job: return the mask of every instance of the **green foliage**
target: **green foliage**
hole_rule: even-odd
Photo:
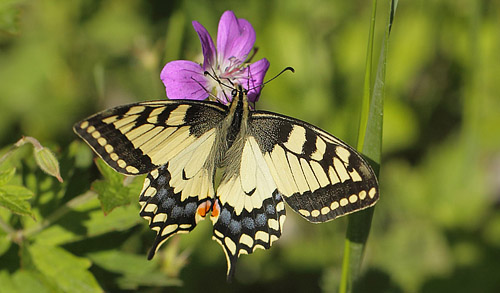
[[[92,188],[97,194],[102,206],[103,211],[106,215],[116,207],[130,204],[136,199],[138,194],[139,194],[144,180],[144,176],[135,177],[128,185],[124,185],[124,180],[125,176],[118,173],[113,170],[100,159],[96,161],[97,166],[104,178],[104,180],[97,180],[92,183]]]
[[[256,107],[303,119],[355,145],[359,126],[358,116],[364,85],[366,52],[371,16],[371,1],[144,1],[29,1],[7,0],[0,3],[0,156],[10,153],[0,166],[0,292],[54,292],[66,290],[69,282],[76,286],[87,286],[102,291],[139,290],[165,290],[164,286],[182,286],[174,290],[185,292],[202,290],[252,292],[263,288],[335,292],[339,287],[346,218],[315,226],[289,212],[282,236],[269,251],[258,251],[240,259],[234,283],[225,284],[226,263],[220,247],[211,239],[211,222],[203,221],[192,233],[168,240],[151,263],[144,259],[155,234],[139,216],[138,197],[142,178],[128,179],[95,166],[88,146],[75,142],[72,124],[95,112],[124,103],[166,97],[158,74],[165,62],[177,59],[200,60],[201,47],[190,22],[197,19],[214,35],[221,12],[230,9],[253,24],[257,33],[258,58],[267,58],[272,62],[268,77],[291,65],[297,73],[283,75],[266,86]],[[375,210],[360,277],[360,290],[375,292],[494,292],[500,285],[497,277],[500,242],[499,189],[500,111],[500,57],[500,3],[496,1],[400,1],[391,36],[386,66],[382,160],[380,172],[381,198]],[[31,146],[11,148],[22,135],[36,137],[59,161],[62,183],[38,168]],[[373,57],[379,56],[389,1],[378,1]],[[74,265],[66,272],[68,280],[57,280],[54,273]],[[7,202],[13,201],[23,214],[16,214]],[[7,194],[3,187],[16,186]]]
[[[27,200],[33,197],[33,192],[26,188],[22,186],[9,185],[0,186],[0,205],[8,209],[12,212],[21,215],[33,216],[30,206]]]
[[[19,16],[21,10],[20,5],[25,1],[19,0],[4,0],[0,5],[0,31],[12,34],[18,33],[19,27],[18,28]]]
[[[141,176],[131,180],[124,180],[124,176],[114,173],[101,162],[96,161],[104,179],[94,181],[92,186],[98,194],[89,190],[89,177],[86,183],[81,181],[82,171],[75,166],[89,166],[92,158],[83,154],[88,151],[73,143],[61,160],[66,180],[63,184],[59,173],[47,181],[47,174],[53,172],[40,172],[38,168],[49,165],[59,166],[57,159],[50,151],[48,160],[35,158],[41,151],[48,150],[32,137],[21,139],[0,157],[0,206],[4,208],[0,212],[0,279],[2,285],[0,291],[15,292],[103,292],[101,271],[113,275],[105,277],[114,281],[117,287],[123,289],[136,289],[141,286],[177,286],[181,283],[176,277],[181,266],[170,267],[159,260],[148,262],[143,254],[139,257],[116,249],[121,245],[119,233],[126,233],[142,222],[138,215],[138,204],[131,204],[132,197],[137,198],[141,185]],[[100,236],[106,238],[113,251],[106,254],[99,242],[93,244]],[[26,147],[22,147],[27,140],[35,146],[34,153],[26,152]]]
[[[94,277],[88,270],[92,263],[87,259],[74,256],[63,249],[55,246],[41,245],[36,243],[28,247],[28,252],[34,267],[43,277],[44,282],[53,290],[66,292],[98,292],[102,290]]]

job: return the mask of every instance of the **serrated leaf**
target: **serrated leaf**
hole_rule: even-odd
[[[103,290],[99,285],[94,277],[88,270],[92,263],[87,259],[75,256],[63,249],[58,247],[38,244],[35,243],[28,248],[33,263],[39,272],[57,285],[59,289],[65,292],[102,292]]]
[[[30,204],[27,200],[34,196],[32,191],[22,186],[7,185],[0,187],[0,205],[8,209],[12,212],[20,215],[33,217]]]
[[[8,168],[10,169],[2,170],[0,172],[0,187],[8,183],[12,178],[15,174],[15,168]]]
[[[133,179],[132,183],[128,185],[124,185],[124,180],[125,176],[114,171],[101,160],[97,160],[96,163],[104,178],[104,180],[97,180],[92,184],[92,188],[98,195],[104,213],[107,214],[117,207],[130,204],[139,194],[141,189],[141,185],[138,181],[140,177]]]
[[[105,214],[109,213],[115,208],[120,206],[127,205],[131,203],[131,199],[128,188],[119,183],[101,180],[95,181],[92,185],[92,189],[98,194],[98,198],[101,203],[102,209]]]

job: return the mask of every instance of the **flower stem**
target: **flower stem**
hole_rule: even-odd
[[[36,234],[42,231],[58,220],[69,212],[74,208],[96,197],[96,193],[92,191],[88,191],[72,199],[62,206],[56,210],[45,219],[37,225],[34,226],[24,231],[23,236],[27,238]]]

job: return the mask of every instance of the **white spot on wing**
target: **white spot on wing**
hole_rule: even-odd
[[[224,243],[225,243],[227,248],[232,255],[235,255],[236,253],[236,245],[232,239],[228,237],[225,237],[224,239]]]
[[[303,146],[306,141],[306,132],[305,128],[302,127],[297,125],[294,125],[289,135],[288,139],[284,144],[285,147],[289,150],[297,154],[301,154]]]
[[[309,190],[309,187],[303,173],[302,168],[297,157],[297,156],[290,152],[289,153],[288,151],[287,156],[291,171],[292,171],[293,177],[298,188],[298,192],[302,194],[303,193],[308,190]]]
[[[172,126],[178,126],[184,124],[184,120],[186,113],[186,111],[191,107],[188,105],[178,105],[178,106],[175,110],[171,111],[169,116],[166,122],[167,125]]]
[[[345,148],[341,146],[337,146],[335,150],[337,155],[343,162],[347,163],[349,162],[350,152]]]
[[[309,189],[313,192],[319,188],[320,186],[308,162],[303,158],[301,158],[300,161],[302,167],[303,173],[304,174],[306,179],[309,186]]]
[[[315,176],[319,183],[321,187],[324,187],[330,184],[330,182],[324,170],[318,162],[314,161],[310,161],[310,164],[314,172]]]
[[[351,179],[350,178],[344,165],[337,157],[334,157],[333,159],[334,167],[337,173],[340,178],[341,182],[343,182],[349,179]]]
[[[312,153],[311,158],[317,161],[321,161],[323,158],[324,154],[326,150],[326,144],[324,140],[320,137],[318,136],[316,140],[316,149],[314,153]]]
[[[176,230],[177,230],[178,226],[177,224],[173,224],[166,226],[163,230],[161,235],[164,236],[173,232]]]
[[[309,217],[311,215],[309,211],[303,209],[299,209],[298,212],[302,215],[306,217]]]

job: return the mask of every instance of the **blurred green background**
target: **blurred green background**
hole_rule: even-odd
[[[164,63],[177,59],[202,60],[199,40],[191,25],[192,19],[201,22],[215,38],[219,17],[226,10],[233,10],[237,17],[249,20],[257,32],[258,59],[266,57],[271,63],[268,78],[290,65],[297,73],[286,73],[266,86],[257,107],[295,117],[312,123],[355,145],[363,83],[371,6],[371,1],[316,0],[246,1],[70,1],[0,0],[0,152],[4,152],[23,135],[33,136],[43,144],[51,147],[60,159],[64,186],[40,173],[29,174],[35,167],[29,156],[23,157],[17,170],[23,170],[18,179],[35,193],[32,205],[38,221],[50,216],[56,208],[89,189],[91,182],[100,176],[87,147],[77,140],[71,129],[74,123],[100,110],[129,102],[166,98],[159,74]],[[498,292],[500,287],[500,86],[500,2],[466,0],[416,1],[399,1],[390,42],[387,69],[382,161],[380,178],[381,198],[377,205],[364,262],[361,292]],[[225,282],[226,259],[219,245],[211,239],[211,223],[207,220],[188,235],[176,236],[163,245],[154,261],[146,262],[146,254],[155,234],[139,216],[137,202],[115,209],[105,217],[94,196],[19,246],[10,242],[5,231],[0,230],[0,291],[38,289],[48,291],[128,290],[190,292],[195,290],[261,292],[336,292],[339,283],[346,223],[344,218],[321,225],[310,224],[289,211],[282,237],[271,249],[240,258],[235,281],[230,285]],[[37,222],[30,218],[19,218],[0,208],[0,217],[18,229],[33,227]],[[387,2],[379,1],[376,49],[380,47],[387,15]],[[71,275],[62,261],[78,261],[82,270]]]

